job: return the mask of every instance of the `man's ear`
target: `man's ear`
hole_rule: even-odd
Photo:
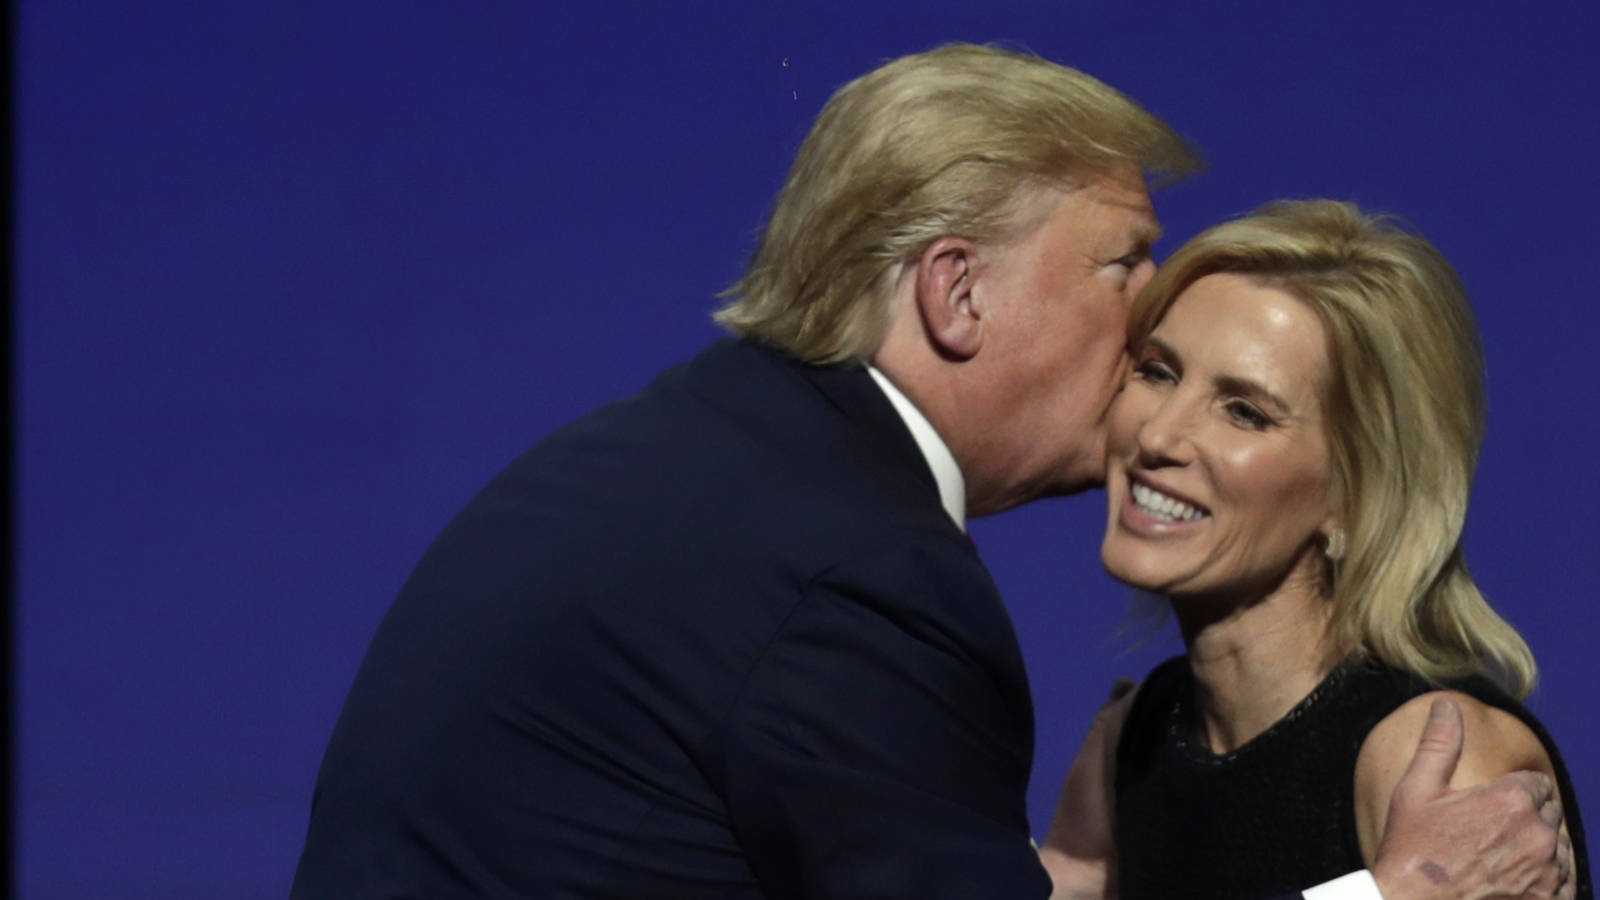
[[[977,355],[983,340],[983,311],[974,299],[973,292],[976,245],[969,240],[957,237],[942,237],[928,246],[917,260],[915,299],[928,338],[942,356],[957,360],[965,360]]]

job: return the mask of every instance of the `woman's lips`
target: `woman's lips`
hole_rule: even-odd
[[[1130,476],[1119,514],[1119,523],[1135,533],[1154,537],[1179,535],[1202,526],[1210,517],[1210,512],[1202,506],[1183,499]]]

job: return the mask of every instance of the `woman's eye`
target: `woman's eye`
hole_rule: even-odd
[[[1229,401],[1226,407],[1228,414],[1237,422],[1255,430],[1262,430],[1272,424],[1272,420],[1252,404],[1241,400]]]
[[[1176,374],[1170,367],[1156,359],[1148,359],[1138,364],[1135,371],[1140,380],[1165,383],[1178,381]]]

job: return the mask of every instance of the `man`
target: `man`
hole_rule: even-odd
[[[519,458],[453,521],[415,570],[377,634],[328,747],[295,897],[1047,897],[1054,887],[1029,839],[1023,800],[1032,757],[1032,706],[1011,624],[964,528],[965,518],[1092,486],[1101,479],[1104,410],[1122,378],[1125,304],[1149,278],[1156,225],[1143,178],[1192,169],[1190,152],[1165,126],[1102,83],[1034,57],[960,45],[897,60],[840,89],[800,150],[755,257],[718,319],[743,338],[718,344],[633,397],[570,425]],[[1556,880],[1548,786],[1516,781],[1447,795],[1449,719],[1431,734],[1447,752],[1421,754],[1375,874],[1390,897],[1488,896],[1514,878]],[[1069,890],[1071,847],[1043,851]],[[1447,810],[1456,826],[1446,835],[1428,817]]]

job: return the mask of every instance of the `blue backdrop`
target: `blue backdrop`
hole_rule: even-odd
[[[887,58],[949,40],[1006,40],[1091,72],[1137,97],[1206,150],[1209,172],[1156,198],[1173,245],[1207,224],[1275,197],[1327,195],[1399,212],[1434,239],[1465,275],[1486,335],[1492,417],[1466,542],[1476,576],[1537,652],[1546,677],[1532,704],[1568,750],[1591,821],[1600,820],[1600,779],[1589,695],[1600,678],[1591,613],[1600,579],[1594,528],[1579,520],[1600,506],[1596,475],[1597,199],[1596,7],[1592,2],[1428,3],[830,2],[579,3],[23,2],[16,9],[19,550],[16,863],[23,897],[283,897],[296,859],[320,753],[375,623],[428,541],[489,475],[550,429],[635,388],[711,339],[712,295],[735,277],[799,139],[833,88]],[[1102,497],[1091,494],[982,521],[973,529],[1018,620],[1041,723],[1030,811],[1041,832],[1067,762],[1113,676],[1138,675],[1175,647],[1170,625],[1120,631],[1130,599],[1097,565]]]

